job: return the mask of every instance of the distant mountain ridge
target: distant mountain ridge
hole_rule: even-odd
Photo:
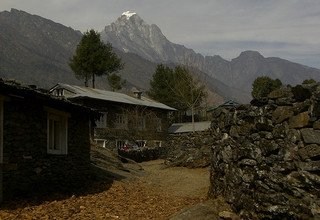
[[[181,45],[170,42],[162,33],[159,27],[154,24],[150,25],[145,22],[135,13],[131,13],[131,16],[121,15],[116,21],[105,27],[101,34],[103,40],[107,42],[111,42],[115,47],[124,52],[128,52],[135,53],[151,61],[158,63],[174,63],[186,65],[194,67],[214,78],[222,82],[226,85],[233,88],[238,89],[243,92],[240,96],[250,96],[252,82],[259,76],[265,75],[274,78],[279,78],[283,83],[294,85],[300,83],[305,79],[312,78],[320,82],[320,70],[295,63],[283,59],[272,57],[266,58],[256,51],[246,51],[241,53],[238,57],[228,61],[218,56],[204,56],[189,49]]]
[[[234,99],[240,102],[249,102],[251,98],[250,94],[252,81],[261,74],[281,79],[285,83],[293,84],[302,82],[302,79],[313,78],[319,82],[320,70],[294,63],[278,58],[265,58],[257,52],[251,51],[246,51],[242,53],[235,59],[228,61],[218,56],[203,56],[181,45],[171,43],[156,25],[148,25],[136,14],[131,13],[123,15],[115,22],[105,28],[101,35],[104,40],[112,42],[116,52],[122,59],[126,67],[120,71],[123,78],[127,80],[129,86],[135,86],[147,91],[149,84],[158,62],[165,63],[171,66],[185,64],[192,67],[192,71],[205,81],[210,93],[211,102],[220,103],[224,100]],[[83,85],[82,81],[76,79],[68,64],[82,36],[81,32],[33,14],[13,9],[9,11],[0,12],[0,77],[13,78],[27,83],[49,88],[59,82],[77,85]],[[98,88],[107,88],[106,78],[98,78],[97,83]]]
[[[83,85],[82,80],[76,79],[68,64],[69,60],[73,55],[78,44],[82,36],[80,32],[36,15],[32,15],[20,10],[12,9],[10,12],[6,11],[0,13],[0,77],[15,79],[24,83],[37,85],[41,87],[49,88],[60,82],[77,85]],[[124,69],[120,71],[123,78],[126,79],[128,89],[133,86],[145,90],[149,89],[149,83],[156,68],[157,64],[147,60],[133,53],[124,53],[114,48],[116,53],[120,56],[125,64]],[[108,87],[106,78],[97,78],[97,84],[98,88],[106,89]],[[215,91],[211,91],[216,101],[221,102],[225,99]]]

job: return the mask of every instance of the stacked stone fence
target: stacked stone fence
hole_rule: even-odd
[[[212,152],[211,165],[211,187],[209,191],[209,197],[223,196],[243,219],[313,219],[320,218],[320,84],[315,84],[292,87],[284,87],[270,93],[267,99],[252,101],[252,105],[244,105],[230,109],[217,109],[213,114],[212,128],[215,132],[216,141],[211,148]]]
[[[209,130],[197,132],[192,132],[177,134],[171,134],[168,138],[166,144],[167,148],[165,165],[170,166],[179,166],[191,168],[206,167],[210,166],[211,158],[211,153],[210,148],[214,143],[215,139],[214,138],[213,132],[210,128]]]

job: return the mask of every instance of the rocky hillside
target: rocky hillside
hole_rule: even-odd
[[[300,83],[305,79],[312,78],[318,81],[320,80],[320,70],[302,65],[278,58],[266,58],[257,52],[253,51],[247,51],[243,52],[236,58],[228,61],[218,56],[204,56],[189,49],[181,45],[170,42],[162,33],[158,26],[154,24],[149,25],[135,13],[125,12],[114,22],[106,26],[101,33],[103,40],[110,42],[121,51],[134,53],[144,58],[154,62],[174,63],[188,65],[196,68],[230,87],[238,90],[238,96],[233,98],[246,97],[246,101],[250,101],[250,94],[252,82],[259,76],[266,75],[275,78],[279,78],[284,84],[296,84]]]
[[[25,12],[12,9],[11,12],[4,11],[0,13],[0,77],[13,78],[26,83],[47,87],[59,82],[74,83],[79,83],[72,73],[67,64],[75,49],[77,44],[81,38],[81,33],[65,26],[35,15],[31,15]]]
[[[144,58],[154,62],[168,62],[179,63],[183,61],[182,57],[188,55],[187,51],[191,54],[195,53],[193,50],[185,48],[184,46],[172,43],[163,35],[159,27],[155,24],[149,25],[143,20],[135,13],[124,12],[114,23],[108,24],[101,33],[102,39],[107,42],[111,42],[115,47],[125,52],[131,52],[139,55]]]

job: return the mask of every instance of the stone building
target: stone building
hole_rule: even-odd
[[[64,97],[73,102],[93,108],[98,109],[103,115],[96,123],[94,140],[103,147],[107,147],[113,149],[121,149],[125,147],[134,148],[140,148],[145,146],[152,147],[161,146],[162,142],[166,139],[167,130],[169,126],[168,115],[171,112],[176,110],[164,104],[163,104],[143,96],[141,92],[136,91],[130,95],[121,93],[102,90],[59,83],[50,90],[51,93],[55,95]]]
[[[53,192],[74,189],[74,187],[81,186],[88,177],[90,165],[90,122],[100,115],[90,109],[50,95],[43,90],[37,89],[32,86],[26,87],[12,81],[5,81],[0,78],[0,162],[1,166],[0,179],[0,184],[1,200],[6,200],[16,196],[21,196],[36,192],[41,193]]]

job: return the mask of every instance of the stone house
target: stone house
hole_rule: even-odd
[[[121,149],[125,147],[134,148],[138,148],[146,146],[150,147],[161,146],[162,142],[166,139],[167,131],[169,125],[168,114],[176,109],[150,99],[142,95],[142,93],[138,91],[134,91],[131,95],[121,93],[102,90],[59,83],[50,90],[51,93],[58,96],[62,96],[73,102],[93,108],[98,109],[103,116],[96,123],[95,133],[94,138],[97,143],[104,147],[107,147],[113,149]]]
[[[20,196],[27,195],[34,192],[43,193],[62,191],[68,191],[82,185],[89,174],[90,162],[90,122],[99,116],[99,113],[95,112],[90,109],[53,96],[43,90],[36,89],[32,86],[26,87],[12,81],[5,81],[0,79],[0,174],[0,200],[7,200],[15,196]]]

